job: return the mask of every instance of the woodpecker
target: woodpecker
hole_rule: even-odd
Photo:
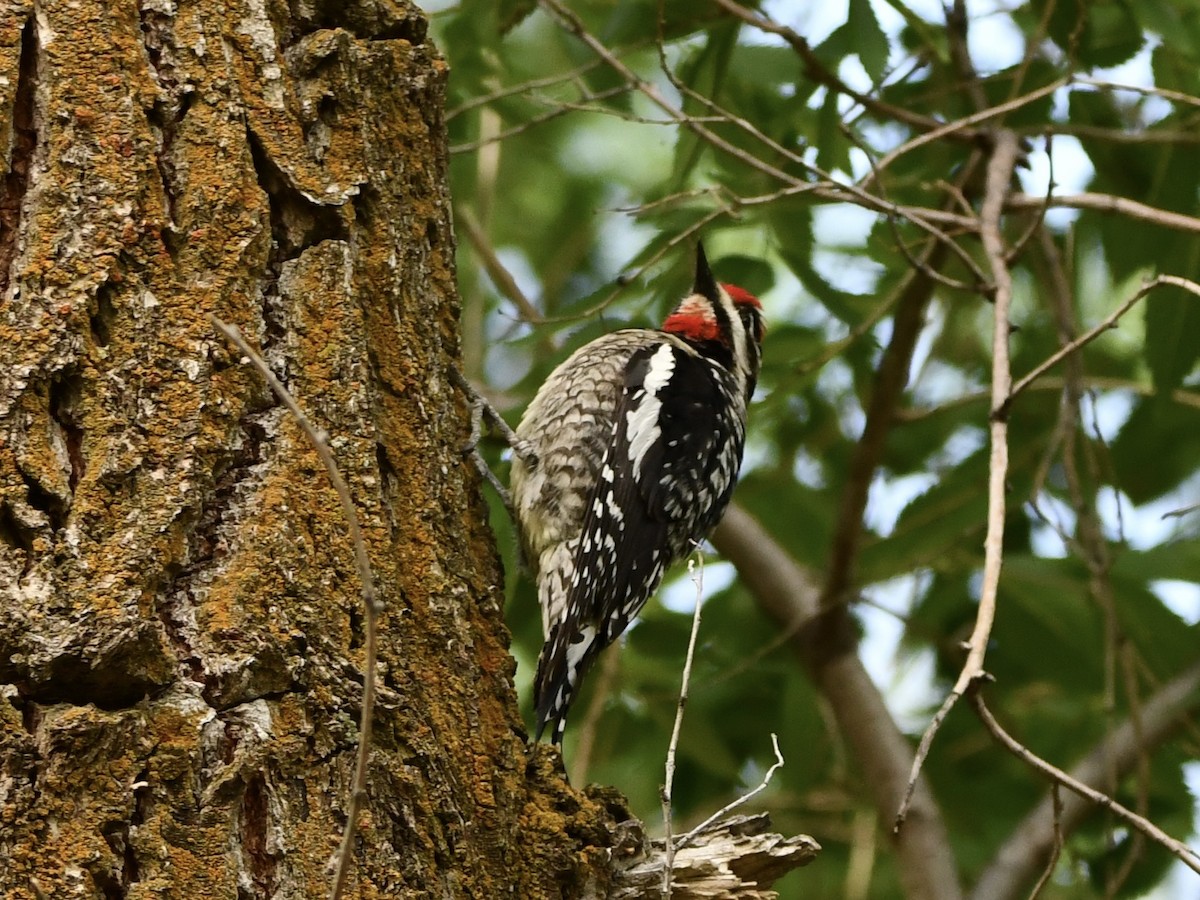
[[[545,637],[534,684],[538,741],[549,724],[554,745],[561,743],[567,712],[584,676],[600,652],[620,635],[656,590],[668,566],[685,555],[717,524],[728,503],[740,468],[745,436],[746,409],[758,377],[764,325],[760,300],[741,288],[715,281],[702,247],[698,246],[694,287],[658,329],[623,329],[585,344],[554,370],[533,399],[518,426],[511,475],[512,499],[525,558],[535,572]]]

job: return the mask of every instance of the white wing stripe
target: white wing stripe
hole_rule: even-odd
[[[640,469],[643,457],[660,435],[659,416],[661,404],[657,394],[669,381],[675,367],[674,349],[668,344],[662,344],[650,357],[648,371],[643,382],[644,398],[636,408],[627,413],[626,424],[626,433],[629,445],[628,458],[636,469]]]

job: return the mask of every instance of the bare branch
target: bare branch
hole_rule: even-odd
[[[1012,400],[1039,378],[1065,358],[1085,346],[1110,329],[1138,302],[1156,288],[1165,284],[1185,289],[1200,298],[1200,284],[1178,276],[1168,275],[1160,275],[1145,283],[1138,291],[1093,328],[1064,345],[1015,384],[999,410],[1003,414],[1007,413]]]
[[[983,662],[995,614],[996,600],[1003,555],[1003,532],[1006,513],[1005,484],[1008,468],[1007,422],[1002,408],[1011,388],[1009,349],[1009,312],[1012,296],[1012,279],[1007,264],[1007,253],[1000,225],[1004,199],[1008,192],[1019,150],[1016,136],[1010,131],[999,131],[995,137],[995,147],[988,164],[984,199],[981,208],[981,235],[995,286],[994,296],[990,433],[991,446],[988,486],[988,511],[983,580],[974,629],[967,643],[968,656],[955,685],[924,734],[914,760],[910,780],[913,785],[938,728],[955,703],[976,680],[984,676]],[[907,795],[896,815],[895,828],[899,829],[905,819],[908,801]]]
[[[1005,731],[987,708],[977,684],[970,692],[970,701],[988,731],[1007,749],[1031,767],[1090,802],[1112,812],[1133,828],[1165,848],[1192,870],[1200,874],[1200,856],[1185,844],[1168,835],[1151,822],[1130,810],[1086,782],[1063,771],[1035,754]],[[1200,680],[1200,667],[1191,671],[1189,694],[1193,693]],[[1130,765],[1136,757],[1140,744],[1131,738]],[[976,900],[989,895],[980,893],[977,888]],[[1068,818],[1064,804],[1063,822]]]
[[[716,4],[744,22],[764,32],[781,37],[793,48],[804,64],[806,77],[850,98],[880,119],[891,119],[924,131],[937,128],[941,123],[934,119],[888,103],[853,89],[825,67],[806,39],[789,27],[781,25],[731,0],[715,0]],[[977,136],[968,129],[963,129],[954,133],[955,139],[971,141]]]
[[[692,623],[681,681],[679,697],[665,762],[665,783],[661,790],[661,798],[664,824],[665,860],[663,875],[663,895],[667,900],[671,899],[673,866],[676,847],[672,834],[672,797],[676,755],[684,712],[688,699],[691,673],[701,617],[703,590],[703,556],[698,550],[688,561],[688,569],[696,591]]]
[[[779,747],[777,734],[771,733],[771,737],[775,760],[756,787],[743,794],[710,816],[697,826],[678,838],[675,842],[675,848],[677,852],[692,843],[698,835],[706,831],[719,821],[760,793],[768,786],[776,771],[784,765],[785,761]]]
[[[348,528],[362,587],[362,596],[365,609],[364,664],[364,682],[359,728],[359,741],[354,776],[346,807],[346,820],[330,893],[331,900],[339,900],[343,892],[353,855],[353,844],[360,807],[367,794],[367,771],[372,740],[373,712],[376,690],[377,625],[382,606],[377,596],[373,574],[359,524],[356,509],[348,487],[338,469],[324,433],[315,427],[283,384],[279,381],[263,359],[246,342],[237,328],[229,325],[214,316],[210,316],[213,326],[253,364],[297,421],[319,455],[341,503]]]
[[[1072,195],[1054,195],[1049,198],[1017,193],[1010,195],[1005,204],[1006,210],[1036,209],[1047,205],[1052,208],[1085,209],[1118,214],[1137,220],[1180,231],[1200,233],[1200,218],[1160,209],[1128,198],[1098,193],[1085,192]]]

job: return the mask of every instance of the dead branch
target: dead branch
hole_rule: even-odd
[[[693,840],[691,844],[676,851],[673,862],[672,895],[675,900],[772,900],[778,896],[769,886],[788,872],[812,861],[820,850],[819,844],[806,834],[788,838],[767,831],[771,821],[766,813],[751,816],[736,816],[713,824]],[[666,847],[657,840],[646,851],[620,865],[608,896],[614,900],[658,900],[662,895],[662,886],[667,865]]]

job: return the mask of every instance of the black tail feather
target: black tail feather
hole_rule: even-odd
[[[567,716],[578,687],[604,644],[594,639],[595,633],[593,629],[578,630],[567,620],[552,627],[551,634],[542,649],[535,679],[535,704],[537,715],[536,740],[540,740],[547,726],[551,724],[551,740],[554,745],[561,745]],[[576,660],[571,659],[572,634],[576,644],[582,641],[588,642]]]

